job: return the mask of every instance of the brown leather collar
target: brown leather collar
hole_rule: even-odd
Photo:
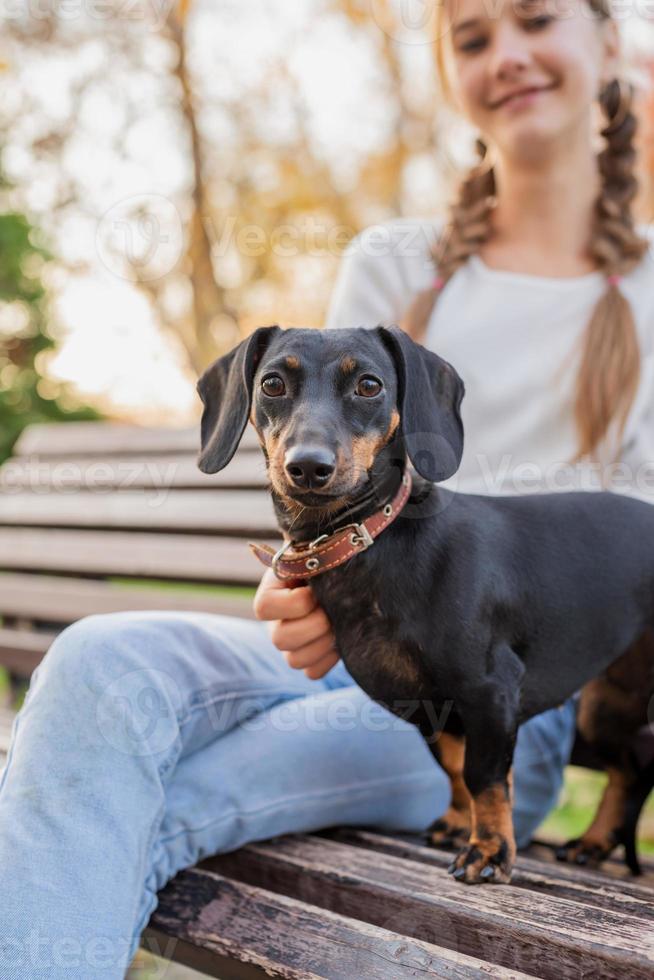
[[[276,553],[269,545],[248,542],[249,547],[262,563],[272,568],[279,580],[295,578],[311,578],[339,565],[371,546],[374,540],[399,514],[410,496],[412,485],[411,473],[406,468],[397,492],[392,501],[360,523],[350,523],[328,535],[324,534],[317,538],[304,549],[296,551],[291,541],[286,541]]]

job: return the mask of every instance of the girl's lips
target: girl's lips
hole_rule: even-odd
[[[518,107],[531,104],[541,94],[550,90],[554,87],[551,84],[550,86],[530,89],[523,92],[502,100],[495,108],[501,108],[505,106],[512,107]]]

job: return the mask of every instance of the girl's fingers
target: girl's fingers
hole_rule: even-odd
[[[289,583],[283,582],[277,579],[272,570],[266,569],[253,600],[253,608],[256,618],[262,620],[281,620],[301,618],[309,614],[317,605],[317,600],[309,585],[291,588]]]
[[[304,672],[309,679],[316,680],[322,677],[337,664],[340,658],[336,651],[332,651],[331,653],[322,658],[310,667],[305,668]]]
[[[272,622],[269,627],[269,631],[272,642],[281,650],[297,650],[317,640],[331,630],[331,625],[325,611],[318,605],[312,612],[298,619],[283,619]]]
[[[304,669],[312,666],[329,653],[334,650],[334,636],[330,630],[328,633],[311,643],[305,645],[295,650],[284,649],[284,655],[289,666],[298,669]]]

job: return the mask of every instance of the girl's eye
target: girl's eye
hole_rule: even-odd
[[[545,15],[535,17],[531,17],[522,21],[528,30],[535,29],[539,29],[548,25],[553,19],[551,16]],[[460,46],[459,50],[465,52],[472,52],[480,49],[486,42],[485,38],[476,38]]]
[[[476,39],[466,43],[460,46],[459,50],[463,52],[472,52],[481,48],[485,42],[484,39],[480,39]]]
[[[272,375],[262,379],[261,386],[265,394],[275,397],[285,394],[286,390],[284,382],[280,376]]]
[[[367,375],[359,380],[356,390],[356,394],[363,397],[371,397],[377,395],[382,389],[382,383],[375,378]]]
[[[552,18],[547,15],[540,15],[542,16],[534,17],[530,18],[525,21],[525,25],[528,25],[530,28],[535,26],[537,27],[541,27],[545,26],[551,22]]]

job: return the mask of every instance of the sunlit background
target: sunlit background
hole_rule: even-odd
[[[434,1],[420,0],[157,0],[69,0],[62,4],[27,2],[4,5],[0,38],[2,210],[23,216],[29,227],[29,248],[23,258],[44,289],[40,326],[55,342],[36,352],[38,405],[19,392],[19,375],[31,355],[24,339],[36,329],[23,298],[4,288],[0,297],[0,385],[35,422],[55,395],[64,411],[86,405],[109,417],[145,424],[180,426],[193,423],[200,412],[194,381],[207,364],[258,324],[320,325],[346,242],[364,226],[396,215],[439,214],[463,168],[473,160],[473,133],[438,100],[429,27]],[[654,19],[646,20],[647,5],[621,5],[618,12],[631,72],[640,90],[642,165],[647,175],[654,171],[653,131]],[[640,204],[643,219],[650,220],[654,209],[649,185]],[[34,243],[47,250],[47,257],[28,253]],[[12,246],[11,228],[0,243],[5,251]]]

